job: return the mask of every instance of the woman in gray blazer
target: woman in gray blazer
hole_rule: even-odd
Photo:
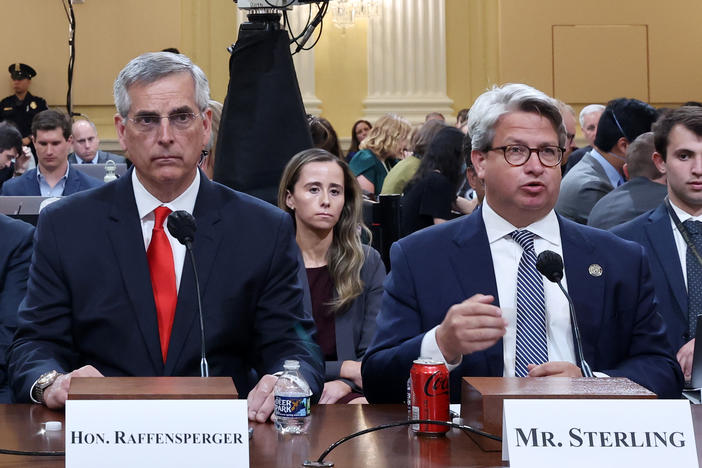
[[[375,332],[375,319],[380,306],[386,272],[378,251],[361,243],[361,231],[367,229],[362,222],[362,202],[360,186],[346,162],[324,150],[315,148],[297,153],[288,163],[281,179],[278,196],[279,207],[292,215],[296,225],[296,239],[301,251],[307,273],[314,318],[318,333],[316,337],[325,359],[325,383],[320,403],[364,403],[360,370],[361,360]]]

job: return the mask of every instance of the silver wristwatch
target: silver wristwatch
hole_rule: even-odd
[[[34,383],[31,389],[30,394],[32,401],[39,404],[45,404],[43,396],[45,389],[52,385],[55,381],[61,374],[55,370],[51,371],[41,375]]]

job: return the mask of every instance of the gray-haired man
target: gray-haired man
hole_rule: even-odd
[[[212,376],[232,376],[241,396],[249,396],[249,418],[264,422],[273,410],[274,373],[282,369],[285,359],[296,359],[315,394],[321,392],[323,363],[317,346],[308,337],[313,328],[312,316],[303,305],[303,287],[299,279],[298,252],[290,216],[265,203],[209,181],[197,168],[202,150],[208,143],[211,129],[211,112],[208,108],[209,88],[205,74],[185,56],[168,53],[149,53],[133,59],[120,73],[113,87],[117,110],[115,125],[121,146],[129,152],[134,168],[125,176],[86,195],[70,197],[45,208],[39,222],[26,299],[19,312],[18,329],[10,353],[11,382],[18,402],[32,400],[54,408],[64,405],[71,376],[200,376],[200,333],[196,292],[192,268],[183,246],[171,236],[163,222],[170,211],[185,210],[196,216],[197,232],[192,245],[202,293],[206,348]]]
[[[582,376],[574,349],[568,303],[558,287],[538,274],[534,265],[537,254],[549,249],[562,255],[565,263],[565,282],[575,304],[585,358],[593,370],[611,376],[626,376],[663,397],[679,397],[682,387],[682,375],[665,335],[662,319],[657,312],[646,258],[641,246],[620,239],[610,233],[572,223],[554,213],[560,182],[560,165],[566,137],[561,115],[555,101],[536,89],[520,84],[511,84],[489,90],[477,99],[469,113],[469,133],[472,139],[472,161],[478,175],[485,183],[485,198],[481,207],[469,216],[418,232],[395,243],[391,251],[392,270],[386,281],[382,309],[378,316],[376,335],[362,362],[363,389],[369,402],[401,402],[406,394],[406,384],[413,361],[421,356],[445,362],[450,370],[451,401],[460,402],[460,382],[462,376]]]

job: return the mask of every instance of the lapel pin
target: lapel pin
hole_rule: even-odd
[[[589,274],[594,277],[598,277],[602,275],[603,271],[602,267],[598,264],[591,264],[588,269]]]

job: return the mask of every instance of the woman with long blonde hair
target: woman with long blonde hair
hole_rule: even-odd
[[[406,119],[394,114],[386,114],[377,120],[365,139],[360,143],[359,150],[350,162],[350,167],[357,179],[362,189],[374,198],[380,193],[386,176],[390,168],[390,164],[394,161],[402,158],[411,130],[411,125]]]
[[[301,251],[307,273],[314,318],[318,333],[316,337],[325,359],[325,383],[320,403],[363,403],[360,362],[375,331],[375,319],[380,307],[385,268],[377,251],[361,243],[362,217],[362,200],[360,187],[347,163],[325,150],[314,148],[297,153],[289,162],[282,175],[278,195],[278,205],[295,219],[296,239]]]

